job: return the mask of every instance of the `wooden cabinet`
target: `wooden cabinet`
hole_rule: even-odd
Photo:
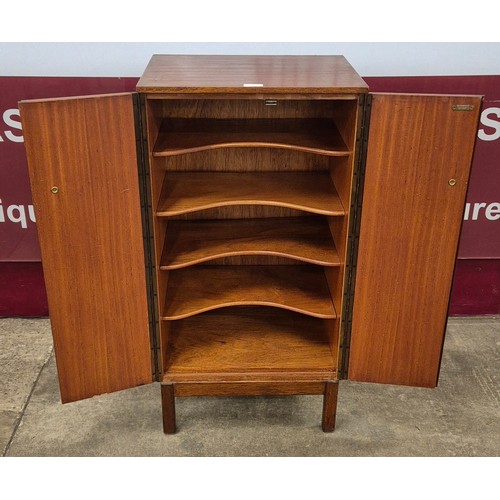
[[[342,56],[153,56],[137,86],[137,93],[20,102],[63,403],[156,381],[161,382],[165,433],[175,432],[175,396],[324,394],[323,431],[334,430],[338,379],[425,386],[436,386],[450,290],[481,101],[477,96],[369,94],[365,83]]]

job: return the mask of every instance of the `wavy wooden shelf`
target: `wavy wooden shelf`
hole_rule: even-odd
[[[316,266],[258,266],[246,265],[242,266],[193,266],[169,272],[165,304],[161,319],[172,320],[180,319],[207,311],[230,306],[247,305],[273,306],[320,318],[336,318],[336,313],[330,294],[323,269]]]
[[[163,121],[153,152],[153,157],[170,156],[213,149],[232,147],[266,147],[288,149],[330,156],[348,156],[350,152],[332,120],[299,119],[173,119]]]
[[[255,307],[239,307],[205,313],[178,321],[169,322],[168,348],[166,350],[166,371],[162,381],[192,382],[199,381],[261,381],[289,376],[292,380],[329,380],[335,376],[336,370],[329,343],[328,325],[325,321],[286,311]]]
[[[319,217],[291,217],[283,218],[201,221],[170,221],[168,227],[160,265],[161,270],[176,269],[222,257],[246,255],[266,255],[279,256],[324,266],[340,266],[340,260],[326,220]]]
[[[325,172],[270,172],[260,173],[180,172],[166,172],[156,216],[172,216],[216,207],[244,205],[261,205],[285,207],[323,215],[336,216],[344,215],[345,211],[329,175]]]

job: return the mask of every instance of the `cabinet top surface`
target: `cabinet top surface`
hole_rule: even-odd
[[[137,91],[143,93],[223,93],[246,94],[279,93],[314,93],[331,94],[364,93],[368,92],[368,86],[343,56],[258,56],[166,55],[153,55],[149,63],[137,85]]]

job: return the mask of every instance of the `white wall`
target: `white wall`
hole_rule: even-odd
[[[168,42],[160,43],[23,43],[0,43],[0,76],[108,76],[139,77],[153,53],[191,54],[344,54],[361,76],[460,75],[500,74],[500,43],[359,43],[347,42],[309,43],[295,42],[289,43],[235,42],[191,43]]]

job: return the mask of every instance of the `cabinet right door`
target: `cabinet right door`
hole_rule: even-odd
[[[481,103],[480,96],[405,95],[401,94],[373,94],[372,98],[359,241],[349,358],[348,380],[431,387],[437,384],[447,318],[448,306]]]

